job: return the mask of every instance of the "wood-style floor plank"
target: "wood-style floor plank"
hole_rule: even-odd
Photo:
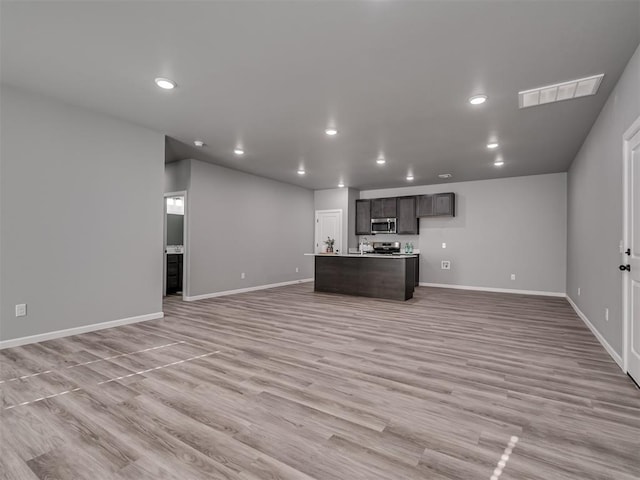
[[[640,390],[622,373],[564,299],[419,287],[411,301],[403,302],[314,293],[312,284],[304,284],[186,303],[176,296],[165,300],[165,318],[0,351],[0,478],[29,480],[49,478],[152,479],[305,480],[364,479],[636,480],[640,479]],[[518,437],[504,465],[499,464],[512,438]]]

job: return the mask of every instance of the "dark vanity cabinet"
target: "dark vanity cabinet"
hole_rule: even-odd
[[[382,218],[396,218],[397,214],[397,198],[381,198],[379,199],[374,199],[370,200],[371,204],[371,218],[375,219]]]
[[[182,291],[183,283],[183,254],[167,254],[166,271],[166,295],[177,293]]]
[[[416,206],[416,197],[413,196],[409,197],[401,197],[397,198],[397,234],[406,234],[417,235],[419,232],[419,221],[417,217]]]
[[[356,235],[371,235],[371,200],[356,200]]]

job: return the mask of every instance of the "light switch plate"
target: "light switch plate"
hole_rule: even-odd
[[[26,316],[26,304],[17,304],[15,307],[15,316],[18,317]]]

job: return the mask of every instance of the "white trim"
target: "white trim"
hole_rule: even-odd
[[[0,341],[0,349],[10,348],[54,339],[120,326],[151,320],[163,318],[164,312],[157,312],[155,313],[147,314],[93,324],[76,327],[13,339]]]
[[[311,282],[315,279],[312,278],[305,279],[302,279],[271,284],[261,285],[257,286],[211,293],[193,296],[189,296],[184,298],[185,301],[194,301],[211,298],[230,295],[249,292],[260,290],[267,289],[296,284]]]
[[[586,316],[578,307],[568,295],[567,300],[577,314],[591,331],[612,358],[624,372],[625,371],[622,357],[618,354],[597,329],[588,319]]]
[[[560,297],[566,297],[566,292],[554,292],[530,290],[524,290],[500,288],[488,287],[469,286],[450,284],[429,283],[420,281],[419,286],[423,286],[439,288],[446,288],[466,290],[484,291],[489,292],[532,295],[547,296]]]
[[[167,213],[166,198],[170,197],[183,196],[184,212],[183,237],[183,276],[182,295],[183,301],[186,300],[188,283],[188,269],[189,253],[190,249],[188,244],[189,236],[189,217],[188,196],[187,190],[181,190],[183,191],[169,192],[164,194],[164,207],[163,222],[164,226],[163,241],[163,282],[162,297],[166,298],[166,254],[167,222],[166,217]]]
[[[629,224],[629,220],[631,216],[631,203],[630,194],[631,190],[630,161],[631,151],[630,143],[632,139],[640,130],[640,115],[625,132],[623,135],[623,187],[622,191],[623,199],[623,229],[622,233],[623,243],[623,251],[631,247],[631,229]],[[629,359],[631,323],[631,280],[630,275],[623,275],[623,297],[622,301],[623,325],[623,370],[626,374],[629,370]],[[627,258],[622,252],[622,264],[626,263]]]

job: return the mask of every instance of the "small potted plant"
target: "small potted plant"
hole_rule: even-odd
[[[333,253],[333,249],[335,241],[336,240],[329,237],[326,238],[328,239],[324,241],[324,243],[326,246],[326,253]]]

